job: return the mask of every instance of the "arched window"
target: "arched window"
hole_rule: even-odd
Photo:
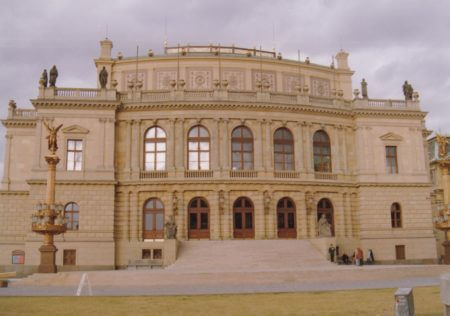
[[[322,198],[317,205],[317,214],[318,228],[318,232],[320,237],[330,237],[334,236],[334,213],[332,204],[330,200],[326,198]]]
[[[274,136],[274,150],[275,170],[294,170],[294,143],[292,133],[286,128],[280,128],[275,131]]]
[[[317,172],[332,172],[331,163],[331,150],[330,141],[329,137],[325,131],[320,130],[314,133],[313,140],[314,162],[314,170]]]
[[[208,130],[202,126],[198,125],[191,128],[188,134],[188,170],[210,170],[210,138]]]
[[[231,139],[232,147],[232,170],[249,170],[253,169],[253,137],[250,129],[244,126],[239,126],[234,129],[232,133],[232,141]]]
[[[145,170],[165,170],[166,166],[166,135],[165,131],[161,128],[155,126],[148,129],[145,135]]]
[[[400,228],[402,227],[401,214],[401,207],[399,203],[393,203],[391,206],[391,227],[394,228]]]
[[[143,216],[144,214],[143,227],[143,235],[144,239],[149,239],[164,238],[164,208],[163,204],[159,199],[155,198],[151,198],[145,202]]]
[[[234,232],[233,234],[234,238],[254,238],[254,207],[252,202],[249,198],[245,197],[239,197],[233,204],[233,222]]]
[[[66,203],[65,210],[66,226],[67,230],[78,230],[79,228],[79,205],[73,202],[71,202],[67,204]]]

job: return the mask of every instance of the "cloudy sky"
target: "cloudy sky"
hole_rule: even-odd
[[[99,53],[99,40],[104,38],[108,28],[108,36],[114,43],[113,55],[120,51],[126,55],[134,55],[137,44],[143,52],[150,48],[161,53],[166,33],[170,45],[220,43],[250,47],[262,45],[263,49],[271,49],[275,45],[285,58],[296,59],[298,49],[313,62],[329,65],[332,55],[342,48],[350,53],[349,62],[352,69],[356,71],[352,81],[355,89],[363,77],[369,82],[369,97],[380,98],[403,98],[401,85],[407,79],[420,94],[422,109],[428,112],[427,128],[450,134],[450,0],[423,1],[419,0],[285,0],[220,1],[212,0],[154,1],[122,0],[94,1],[2,0],[0,14],[0,117],[6,117],[8,100],[15,99],[19,107],[32,108],[29,99],[37,97],[39,78],[42,70],[56,64],[59,71],[58,86],[71,87],[96,87],[96,75],[93,60]],[[4,128],[0,127],[0,164],[3,160]]]

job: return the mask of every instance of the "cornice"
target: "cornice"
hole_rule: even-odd
[[[1,120],[2,123],[5,127],[10,128],[34,128],[36,125],[36,119],[8,119],[4,120]]]
[[[117,185],[118,183],[117,181],[109,180],[56,180],[56,185]],[[47,181],[43,179],[28,179],[30,180],[26,180],[27,184],[32,185],[46,185]]]
[[[0,190],[0,195],[29,195],[29,191],[20,191],[4,190]]]
[[[419,183],[421,182],[415,183],[395,183],[377,182],[369,182],[365,183],[357,183],[356,186],[359,187],[432,187],[432,184],[427,182],[423,183],[425,182]]]
[[[399,117],[416,118],[421,119],[425,118],[428,113],[418,110],[391,110],[369,109],[353,109],[352,112],[355,118],[358,117],[367,117],[380,116],[389,118],[392,117]]]
[[[117,110],[121,105],[121,101],[113,101],[91,100],[84,99],[82,100],[76,100],[44,99],[32,99],[31,102],[33,106],[37,109],[81,109],[85,110],[98,109]]]

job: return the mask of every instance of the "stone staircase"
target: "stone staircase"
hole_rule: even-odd
[[[220,241],[202,240],[194,241],[182,241],[180,246],[177,261],[172,265],[164,269],[185,272],[239,272],[288,271],[302,270],[312,268],[317,269],[335,266],[331,263],[307,240],[226,240]]]

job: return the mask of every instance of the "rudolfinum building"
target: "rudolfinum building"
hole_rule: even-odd
[[[331,242],[350,255],[357,246],[366,252],[371,249],[379,263],[425,263],[436,262],[436,244],[432,223],[429,171],[426,150],[425,112],[421,111],[418,94],[396,100],[368,98],[366,83],[353,87],[347,52],[338,52],[332,65],[318,65],[308,59],[289,60],[274,52],[230,46],[189,46],[165,47],[163,55],[155,55],[150,49],[145,56],[125,57],[120,53],[112,57],[112,42],[107,39],[100,42],[100,56],[94,61],[100,78],[97,88],[86,89],[48,86],[41,81],[37,97],[31,100],[34,109],[22,109],[11,100],[7,117],[2,122],[6,130],[4,166],[0,195],[0,270],[35,271],[39,263],[42,236],[31,231],[31,218],[38,202],[45,199],[47,167],[44,157],[48,152],[46,121],[54,126],[63,125],[58,134],[58,155],[60,159],[56,174],[56,200],[64,205],[68,232],[54,238],[58,249],[56,262],[60,269],[105,269],[124,268],[140,259],[159,260],[165,266],[175,261],[178,247],[186,240],[273,239],[300,239],[309,241],[325,255]],[[177,224],[177,241],[168,237],[168,226]]]

